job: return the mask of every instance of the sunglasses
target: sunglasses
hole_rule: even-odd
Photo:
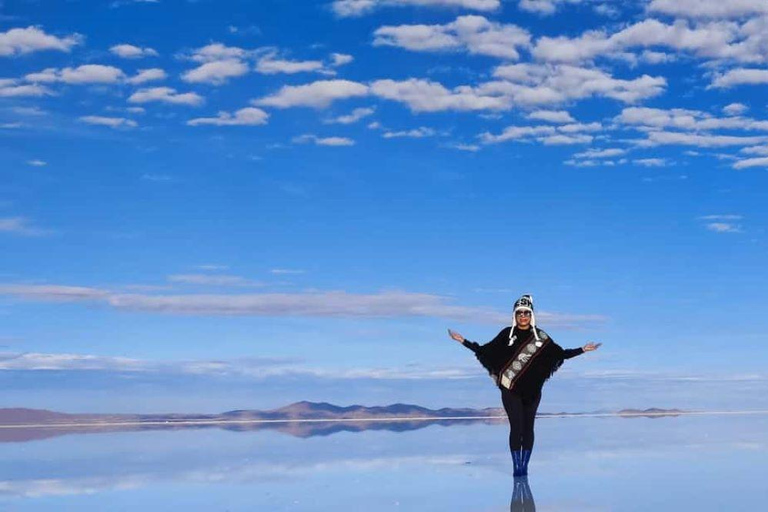
[[[531,316],[531,312],[526,310],[522,310],[524,311],[517,311],[515,314],[518,316],[524,316],[529,317]]]

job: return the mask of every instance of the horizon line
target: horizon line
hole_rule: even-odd
[[[113,422],[90,422],[27,424],[0,424],[0,429],[66,428],[83,427],[95,428],[102,427],[137,426],[154,425],[152,426],[206,425],[255,424],[296,423],[335,423],[368,422],[440,421],[451,420],[457,421],[491,419],[507,419],[507,416],[470,416],[369,418],[301,419],[206,420],[186,420],[174,421],[170,420]],[[658,416],[656,417],[687,415],[733,415],[768,414],[768,410],[744,411],[693,411],[633,413],[543,413],[537,414],[536,418],[568,418],[591,417],[641,417]]]

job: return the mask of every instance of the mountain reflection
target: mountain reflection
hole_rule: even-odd
[[[419,430],[434,425],[447,426],[474,424],[497,424],[507,422],[506,418],[494,419],[482,419],[469,418],[460,420],[432,419],[376,421],[356,421],[352,422],[338,421],[299,421],[263,423],[230,423],[186,424],[176,423],[165,425],[160,424],[146,425],[135,424],[100,426],[86,426],[82,425],[67,427],[52,426],[36,428],[0,428],[0,442],[20,442],[41,440],[64,435],[116,432],[168,431],[217,429],[235,432],[277,431],[294,437],[303,438],[321,437],[343,432],[387,431],[394,432],[405,432]]]

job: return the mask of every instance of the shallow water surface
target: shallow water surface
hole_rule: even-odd
[[[527,483],[513,481],[505,424],[457,422],[404,431],[374,430],[302,437],[271,430],[240,432],[217,429],[77,434],[39,440],[0,443],[0,511],[29,511],[180,510],[191,511],[361,511],[397,510],[440,511],[458,510],[489,511],[514,510],[562,511],[719,510],[759,510],[768,502],[768,414],[642,418],[601,417],[541,418],[537,421],[537,438]]]

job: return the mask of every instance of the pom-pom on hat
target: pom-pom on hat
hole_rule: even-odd
[[[510,332],[510,339],[512,338],[514,330],[516,326],[516,313],[521,310],[527,311],[531,311],[531,320],[530,324],[536,340],[539,340],[536,328],[533,299],[530,294],[523,294],[514,304],[513,313],[512,328]]]

